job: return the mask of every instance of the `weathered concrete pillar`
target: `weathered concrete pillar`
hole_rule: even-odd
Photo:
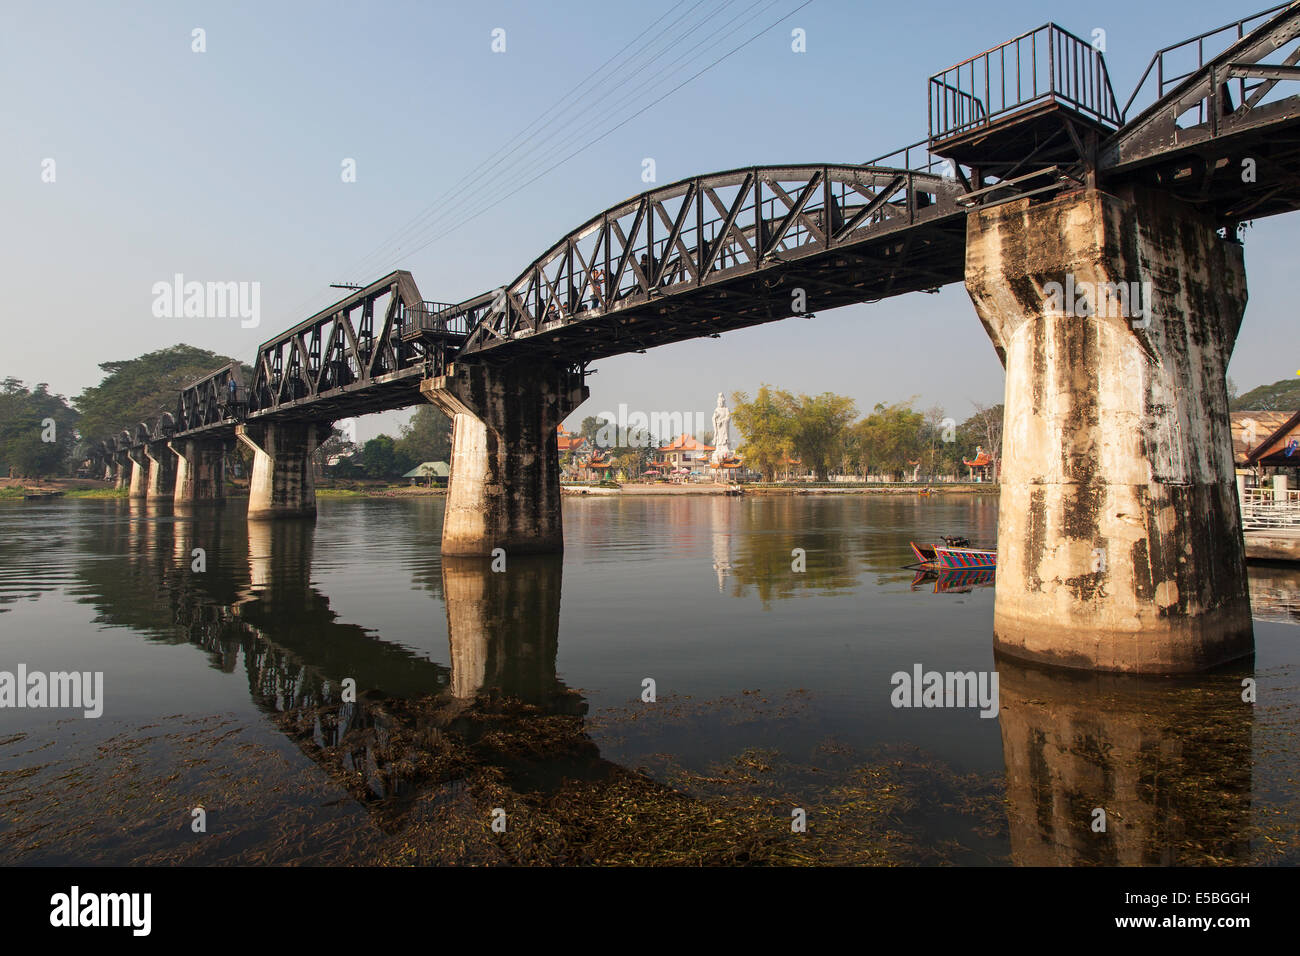
[[[556,428],[589,394],[588,388],[562,368],[535,361],[495,367],[468,363],[452,365],[447,375],[428,379],[421,386],[422,393],[454,420],[452,459],[441,549],[444,555],[487,556],[496,548],[504,548],[508,555],[563,551],[559,463]]]
[[[1240,516],[1236,501],[1225,375],[1247,300],[1242,247],[1217,237],[1214,224],[1160,193],[1137,192],[1123,197],[1081,190],[1038,205],[1022,199],[969,215],[965,285],[1007,371],[994,645],[1007,654],[1071,667],[1147,673],[1191,673],[1254,652]]]
[[[175,504],[218,503],[224,500],[225,490],[224,443],[217,441],[201,441],[190,438],[168,442],[177,459],[174,498]]]
[[[131,463],[129,481],[129,492],[128,497],[134,499],[143,499],[147,497],[148,489],[148,458],[142,446],[126,451]]]
[[[118,452],[114,458],[113,469],[114,486],[117,491],[129,487],[131,464],[130,458],[123,452]]]
[[[176,473],[176,457],[164,441],[147,444],[144,449],[148,460],[147,496],[148,500],[172,499],[175,491]]]
[[[253,451],[254,458],[249,491],[248,518],[253,520],[286,517],[315,516],[316,504],[312,455],[321,440],[329,434],[329,423],[276,422],[264,424],[243,424],[236,427],[237,438]]]

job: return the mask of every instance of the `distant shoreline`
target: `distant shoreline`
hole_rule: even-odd
[[[750,485],[732,486],[702,483],[694,484],[638,484],[628,483],[619,488],[562,484],[561,491],[563,497],[644,496],[737,496],[741,497],[875,495],[922,497],[958,495],[994,496],[1000,492],[1000,485],[992,483],[942,483],[928,486],[899,483],[892,485],[805,486],[796,484],[754,486]],[[0,497],[21,500],[25,494],[46,494],[63,491],[68,498],[127,498],[127,489],[114,489],[111,483],[89,479],[0,479]],[[442,497],[448,493],[445,487],[424,487],[402,486],[357,488],[318,486],[315,492],[319,498],[389,498]],[[247,487],[238,485],[227,489],[227,498],[246,497]]]

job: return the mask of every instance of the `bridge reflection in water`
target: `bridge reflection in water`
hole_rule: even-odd
[[[587,701],[557,677],[563,566],[558,554],[510,558],[506,572],[492,572],[490,559],[444,558],[422,583],[444,602],[448,632],[447,666],[340,619],[313,581],[313,552],[318,528],[309,520],[253,524],[219,511],[177,518],[166,508],[135,503],[127,542],[125,563],[90,561],[81,572],[105,619],[174,643],[179,635],[207,652],[218,668],[231,674],[243,663],[251,697],[282,733],[366,810],[379,830],[394,835],[428,820],[428,803],[457,803],[469,818],[485,821],[503,801],[515,811],[540,795],[596,780],[628,799],[671,799],[714,816],[697,798],[604,759],[586,727]],[[1244,668],[1184,682],[1045,670],[1004,657],[997,660],[1008,830],[1005,858],[1014,864],[1188,864],[1250,861],[1252,845],[1252,710],[1238,695]],[[728,544],[714,558],[727,576],[788,559],[788,541],[728,526]],[[868,569],[834,565],[822,586],[844,587]],[[205,574],[190,573],[193,548],[207,545],[212,563]],[[559,837],[552,859],[571,862],[587,858],[581,854]],[[750,844],[708,862],[761,859]],[[356,680],[356,702],[342,700],[343,679]],[[829,555],[847,550],[831,535],[819,543]],[[833,818],[821,824],[820,841],[836,841]],[[771,820],[759,822],[778,841],[789,840]],[[1105,833],[1091,827],[1098,807],[1106,812]],[[790,595],[773,590],[760,595],[764,604]],[[246,554],[246,572],[228,557]],[[100,534],[113,534],[118,525],[106,521]]]
[[[316,527],[313,521],[246,522],[241,515],[215,510],[177,517],[165,503],[119,503],[129,514],[125,562],[90,561],[81,569],[104,622],[129,627],[155,640],[175,642],[179,636],[205,651],[218,669],[233,674],[243,665],[251,698],[285,736],[365,809],[379,830],[393,835],[429,818],[429,802],[457,804],[459,825],[476,824],[485,834],[492,810],[524,794],[554,794],[579,782],[599,782],[626,795],[694,802],[647,777],[604,760],[584,729],[587,701],[556,676],[563,563],[562,555],[512,556],[505,572],[492,572],[490,559],[442,558],[425,586],[443,599],[448,629],[447,666],[341,619],[312,580]],[[192,574],[193,548],[207,546],[208,571]],[[343,680],[355,680],[356,700],[344,700]],[[469,860],[491,860],[490,848],[470,852]]]

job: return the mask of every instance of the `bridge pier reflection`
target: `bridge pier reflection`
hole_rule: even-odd
[[[1193,686],[1141,677],[1046,668],[999,654],[1000,720],[1005,759],[1012,862],[1018,865],[1172,865],[1245,863],[1250,851],[1253,713],[1240,696],[1240,679],[1249,672],[1218,672],[1220,679],[1207,691],[1204,677]],[[1105,812],[1105,832],[1094,830],[1097,809]]]
[[[493,572],[490,559],[445,557],[442,562],[443,593],[448,624],[453,696],[468,700],[490,689],[533,704],[547,704],[557,697],[556,662],[558,651],[563,556],[559,555],[530,555],[511,558],[505,571]]]
[[[563,685],[557,674],[562,555],[512,557],[505,572],[492,572],[490,560],[447,558],[433,587],[444,588],[451,668],[342,619],[311,580],[315,526],[311,519],[231,523],[229,513],[215,508],[178,522],[135,520],[129,552],[140,556],[142,567],[128,573],[123,562],[88,563],[106,620],[163,635],[174,625],[224,671],[245,673],[250,695],[272,723],[344,790],[366,807],[379,829],[397,833],[453,799],[466,799],[467,819],[482,820],[500,803],[499,784],[529,795],[574,780],[602,779],[626,772],[604,760],[583,727],[586,699]],[[247,577],[238,562],[212,561],[203,576],[188,573],[190,548],[207,544],[217,556],[247,544]],[[356,681],[356,700],[345,700],[339,691],[345,678]],[[635,778],[634,785],[655,788],[652,781]],[[152,506],[133,505],[143,519]]]

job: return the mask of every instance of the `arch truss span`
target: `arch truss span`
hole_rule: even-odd
[[[324,421],[418,403],[420,378],[441,372],[447,346],[460,341],[437,316],[447,307],[423,300],[410,273],[400,269],[353,293],[259,347],[252,381],[248,389],[246,415],[248,421],[272,415],[277,420]]]
[[[241,418],[247,403],[247,392],[239,363],[231,363],[191,383],[181,391],[178,400],[174,432],[187,434],[230,427],[231,423]]]
[[[925,172],[868,165],[794,165],[745,168],[688,179],[641,194],[597,215],[559,241],[508,285],[455,307],[470,330],[460,355],[467,357],[511,346],[500,358],[534,351],[570,364],[765,322],[960,281],[964,238],[963,188],[957,179]]]

